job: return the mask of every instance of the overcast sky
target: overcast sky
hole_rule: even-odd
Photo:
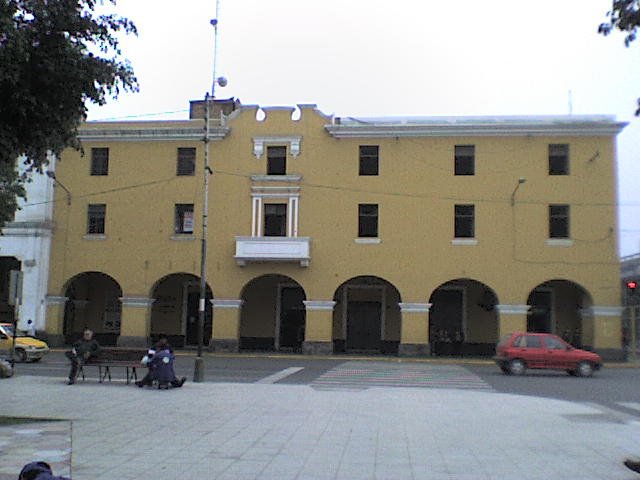
[[[640,120],[632,117],[640,92],[640,41],[625,49],[622,34],[597,35],[597,26],[605,19],[612,0],[447,0],[219,0],[217,62],[217,74],[229,78],[227,88],[216,87],[217,98],[236,97],[244,103],[265,106],[315,103],[323,113],[349,116],[432,115],[522,115],[569,114],[609,114],[631,123],[618,137],[620,255],[640,253]],[[201,98],[211,89],[213,75],[214,31],[208,20],[215,18],[216,0],[186,0],[178,7],[174,0],[119,0],[116,11],[136,22],[140,36],[123,39],[123,52],[133,65],[142,91],[125,95],[103,107],[91,107],[88,120],[116,120],[187,118],[189,100]]]

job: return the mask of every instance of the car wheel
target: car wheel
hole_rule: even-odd
[[[510,372],[511,373],[515,375],[523,375],[526,370],[526,365],[524,361],[520,359],[515,359],[510,362],[509,368]]]
[[[27,362],[27,355],[25,350],[20,348],[16,348],[15,350],[15,354],[18,362]]]
[[[501,371],[505,374],[507,374],[507,375],[511,373],[508,367],[504,366],[500,366]]]
[[[585,362],[580,362],[577,366],[576,372],[577,372],[579,376],[584,377],[589,377],[593,374],[594,370],[592,364],[589,362],[583,361]]]

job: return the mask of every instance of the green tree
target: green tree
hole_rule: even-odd
[[[625,33],[624,43],[627,48],[636,39],[637,33],[637,29],[640,25],[640,0],[613,0],[611,11],[607,12],[610,21],[599,24],[598,32],[606,36],[616,29]],[[638,107],[635,113],[636,116],[640,116],[640,99],[638,99]]]
[[[77,135],[78,126],[86,117],[88,103],[105,104],[108,98],[116,98],[121,91],[138,91],[138,85],[132,67],[122,55],[117,33],[137,34],[135,26],[130,20],[113,14],[99,14],[96,10],[96,0],[0,0],[0,228],[14,217],[18,197],[26,198],[24,186],[34,172],[42,172],[48,162],[48,154],[59,155],[66,147],[81,148]],[[27,166],[26,171],[21,174],[16,169],[17,158]],[[116,0],[109,0],[115,6]]]

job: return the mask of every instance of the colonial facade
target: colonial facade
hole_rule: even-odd
[[[299,351],[306,353],[365,352],[406,355],[489,354],[502,334],[523,330],[556,332],[612,358],[621,357],[621,313],[616,231],[615,137],[625,125],[608,116],[498,117],[338,118],[324,115],[312,104],[295,108],[244,106],[233,100],[215,100],[210,132],[210,177],[206,278],[208,297],[204,341],[214,351],[256,350]],[[189,121],[88,123],[80,130],[85,156],[70,150],[61,157],[56,174],[73,195],[73,203],[57,202],[48,301],[47,331],[53,344],[71,339],[86,326],[93,328],[104,343],[138,346],[163,333],[176,345],[196,345],[202,222],[204,155],[202,102],[193,102]]]
[[[6,224],[0,237],[0,322],[9,322],[18,321],[18,328],[26,331],[28,321],[32,320],[35,330],[45,331],[46,311],[47,281],[49,273],[49,259],[53,226],[53,200],[55,159],[51,159],[47,168],[51,176],[37,173],[31,174],[32,181],[26,184],[27,200],[21,200],[13,221]],[[22,303],[14,307],[8,303],[9,287],[10,270],[22,271]],[[20,161],[18,167],[23,172],[24,166]],[[61,196],[61,202],[66,202],[65,197]]]

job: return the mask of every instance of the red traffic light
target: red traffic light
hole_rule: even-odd
[[[627,288],[632,291],[635,291],[638,285],[636,281],[628,281],[627,284]]]

